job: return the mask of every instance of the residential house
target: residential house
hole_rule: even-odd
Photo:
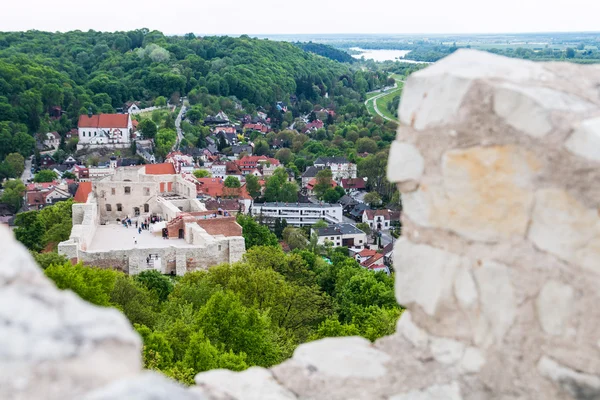
[[[224,179],[211,177],[212,178],[194,178],[189,180],[196,184],[198,198],[206,200],[211,199],[217,200],[230,199],[236,199],[241,202],[245,210],[249,210],[252,205],[252,198],[248,193],[245,187],[245,184],[238,188],[228,188],[224,186]]]
[[[338,247],[342,246],[350,248],[361,249],[367,244],[367,235],[355,226],[351,224],[341,223],[343,224],[336,224],[323,228],[316,229],[311,230],[317,235],[319,244],[323,245],[329,242],[333,244],[333,246]]]
[[[94,115],[90,112],[86,115],[80,115],[78,125],[79,145],[91,144],[106,145],[127,144],[131,142],[130,137],[133,130],[132,122],[129,114],[106,114]]]
[[[374,250],[369,249],[365,249],[355,255],[355,258],[359,263],[362,267],[375,272],[384,272],[389,275],[390,273],[388,267],[384,263],[384,254],[378,252]]]
[[[262,170],[263,175],[267,175],[267,172],[272,172],[276,167],[280,166],[279,160],[265,156],[245,156],[240,159],[235,161],[244,176],[252,172],[257,168]],[[265,173],[265,167],[269,170]]]
[[[52,156],[48,154],[42,154],[40,157],[40,168],[43,169],[51,169],[56,163]]]
[[[346,213],[350,212],[352,208],[358,204],[359,204],[357,200],[348,195],[343,195],[338,201],[338,203],[342,205],[344,213]]]
[[[316,186],[317,182],[317,178],[313,178],[307,183],[306,187],[308,195],[314,195],[314,187]],[[338,186],[336,182],[334,180],[330,180],[330,188],[334,188]]]
[[[243,128],[245,132],[251,131],[255,131],[260,132],[264,134],[268,133],[271,129],[265,124],[259,122],[257,123],[250,123],[244,124]]]
[[[230,122],[228,116],[222,111],[220,111],[217,115],[213,116],[209,116],[204,120],[204,124],[207,125],[222,125],[227,124]]]
[[[128,102],[124,105],[123,109],[127,111],[128,114],[136,114],[140,112],[141,110],[140,106],[141,102],[137,102],[133,101],[135,102]]]
[[[174,152],[170,152],[166,157],[164,161],[173,164],[175,169],[176,173],[184,173],[188,174],[193,172],[195,165],[193,156],[185,155],[178,151]]]
[[[324,122],[318,119],[317,119],[313,121],[308,123],[307,123],[302,131],[304,133],[310,133],[315,131],[324,127]]]
[[[357,169],[356,164],[350,162],[344,157],[320,157],[314,162],[314,166],[319,167],[326,167],[332,170],[332,176],[334,180],[339,181],[342,179],[355,178],[357,177]]]
[[[362,222],[364,211],[370,209],[368,205],[363,203],[358,203],[348,212],[349,216],[358,222]]]
[[[344,178],[342,179],[341,180],[341,187],[348,191],[352,190],[357,191],[362,191],[366,190],[366,183],[364,179],[365,178]]]
[[[49,132],[45,134],[45,138],[43,142],[46,147],[56,149],[60,146],[61,138],[60,134],[57,132]]]
[[[369,210],[364,210],[362,217],[362,222],[366,223],[374,230],[388,230],[391,225],[391,219],[390,210],[381,209],[381,210]]]
[[[213,164],[212,162],[210,173],[211,171],[212,178],[216,178],[225,179],[226,175],[226,163],[224,162],[214,162]]]
[[[326,167],[321,167],[311,166],[306,169],[306,170],[302,175],[301,179],[302,187],[306,187],[308,183],[311,179],[315,178],[318,172],[324,169]]]
[[[243,152],[247,155],[252,155],[253,151],[253,149],[252,145],[248,144],[240,144],[238,145],[233,145],[232,148],[232,152],[234,157],[239,157]]]

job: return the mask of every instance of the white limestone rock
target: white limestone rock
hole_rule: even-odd
[[[536,308],[539,322],[545,332],[552,335],[562,335],[566,330],[566,323],[570,313],[574,295],[574,291],[572,287],[551,279],[544,285],[536,300]]]
[[[181,385],[159,373],[153,372],[145,372],[132,378],[119,380],[99,389],[84,395],[83,400],[155,400],[161,399],[176,400],[205,400],[208,398],[199,393],[191,391]]]
[[[434,385],[422,390],[415,390],[407,393],[394,395],[389,398],[389,400],[462,400],[463,398],[461,394],[460,386],[458,382],[454,381],[449,384],[443,385]]]
[[[460,369],[463,373],[475,373],[479,372],[486,362],[485,358],[482,352],[478,349],[474,347],[468,347],[465,351],[459,365]]]
[[[541,165],[532,153],[514,146],[503,146],[475,147],[447,151],[444,155],[441,163],[443,184],[431,183],[424,178],[417,191],[403,195],[404,214],[412,221],[425,227],[448,229],[470,240],[490,242],[525,236],[529,220],[529,215],[533,201],[532,182]]]
[[[140,339],[124,316],[116,309],[97,307],[87,303],[71,292],[58,290],[43,274],[29,254],[4,227],[0,227],[0,252],[3,256],[0,267],[0,399],[54,399],[77,398],[82,394],[117,379],[134,375],[141,370]]]
[[[501,342],[504,336],[515,320],[517,311],[513,286],[510,279],[508,267],[506,265],[490,261],[483,261],[482,266],[474,270],[475,279],[479,288],[481,315],[479,318],[479,327],[483,328],[477,331],[474,338],[476,344],[485,346],[489,345],[495,341],[497,343]]]
[[[517,82],[528,82],[532,80],[548,80],[553,77],[551,73],[543,68],[541,64],[512,59],[472,50],[462,49],[423,70],[411,74],[404,86],[399,112],[400,122],[419,130],[455,123],[460,119],[459,111],[464,102],[464,98],[474,81],[500,77],[508,81]]]
[[[478,299],[477,287],[469,269],[465,267],[460,267],[457,272],[454,283],[454,293],[460,305],[463,309],[467,309],[476,304]]]
[[[424,168],[424,160],[422,156],[415,146],[411,144],[393,141],[391,145],[388,161],[387,178],[390,182],[395,182],[395,183],[411,181],[418,182],[423,174]]]
[[[275,379],[270,371],[260,367],[253,367],[241,372],[235,372],[223,369],[208,371],[196,375],[195,380],[197,387],[192,388],[192,392],[210,399],[237,400],[295,400],[296,396],[290,391],[279,384]]]
[[[429,342],[429,335],[425,331],[414,324],[410,311],[405,310],[402,314],[397,323],[397,333],[402,334],[411,344],[417,348],[423,349],[426,348]]]
[[[573,133],[565,143],[566,148],[570,151],[575,154],[593,161],[600,161],[600,117],[598,117],[582,121],[579,127],[577,127]]]
[[[538,370],[541,375],[549,379],[575,399],[587,399],[594,400],[600,398],[600,377],[594,375],[588,374],[573,370],[558,363],[554,360],[543,355],[538,364]]]
[[[395,287],[397,300],[401,305],[408,306],[414,304],[419,305],[428,315],[435,315],[438,304],[444,299],[451,297],[455,271],[460,264],[460,258],[453,254],[430,246],[413,244],[404,238],[400,238],[396,243],[394,253],[394,264],[397,270]]]
[[[459,361],[463,356],[465,349],[465,345],[458,341],[452,339],[444,338],[432,337],[430,341],[430,350],[435,360],[443,364],[453,364]]]
[[[550,133],[553,127],[550,119],[552,111],[557,110],[575,112],[584,112],[594,108],[593,104],[574,95],[545,87],[517,85],[512,83],[503,83],[495,86],[494,97],[494,111],[506,121],[512,127],[533,137],[540,138]]]
[[[391,359],[389,355],[377,349],[367,340],[361,337],[340,337],[336,338],[327,338],[300,345],[294,352],[293,361],[303,366],[314,368],[321,374],[334,378],[375,378],[384,375],[387,371],[385,364]]]
[[[528,237],[537,247],[560,258],[565,261],[597,273],[600,272],[600,216],[597,210],[586,208],[568,193],[559,189],[544,189],[536,191],[531,225],[529,230]]]

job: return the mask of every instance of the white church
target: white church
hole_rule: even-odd
[[[79,141],[78,145],[83,145],[87,144],[94,145],[123,145],[131,143],[131,135],[133,131],[133,127],[131,118],[129,114],[104,114],[94,115],[90,112],[86,115],[80,115],[78,123],[78,129]]]

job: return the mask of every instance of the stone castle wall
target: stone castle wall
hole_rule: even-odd
[[[196,375],[196,386],[186,390],[161,376],[140,370],[138,340],[118,313],[88,305],[66,292],[57,292],[33,265],[30,256],[10,238],[0,242],[14,258],[0,269],[0,319],[11,323],[0,325],[0,371],[0,398],[175,399],[381,399],[389,400],[600,399],[600,387],[600,235],[600,67],[557,63],[535,63],[471,51],[460,51],[407,79],[400,108],[401,127],[390,151],[388,176],[402,191],[404,236],[395,246],[396,297],[407,309],[399,320],[397,333],[372,343],[357,337],[324,339],[299,346],[291,359],[270,369],[254,367],[239,373],[219,369]],[[51,322],[60,335],[48,335],[46,318],[34,318],[40,312],[57,316]],[[45,337],[60,342],[59,351],[50,346],[24,346]],[[50,297],[39,297],[38,287],[43,287]],[[76,312],[53,312],[67,307]]]

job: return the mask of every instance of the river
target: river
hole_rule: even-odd
[[[351,50],[361,52],[360,54],[353,54],[352,57],[360,60],[363,56],[365,59],[371,59],[378,62],[389,61],[394,61],[398,59],[403,62],[410,63],[422,63],[412,60],[401,59],[411,51],[409,50],[376,50],[364,49],[357,47],[353,47],[349,49]]]

